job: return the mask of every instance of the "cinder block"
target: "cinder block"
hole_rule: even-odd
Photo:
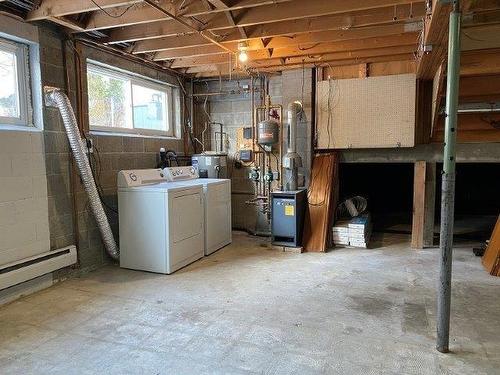
[[[32,197],[33,186],[32,177],[28,176],[24,176],[20,177],[2,177],[2,180],[0,184],[0,202],[10,202],[22,199],[26,199]]]
[[[145,149],[144,144],[144,138],[136,137],[123,137],[123,151],[126,152],[144,152]]]
[[[44,142],[45,152],[50,153],[68,153],[70,148],[69,147],[67,136],[65,133],[52,131],[44,131]]]
[[[0,252],[2,252],[9,249],[18,248],[20,252],[23,252],[22,248],[36,240],[36,231],[35,224],[30,224],[16,223],[14,224],[0,227]],[[14,260],[14,259],[6,260],[2,253],[1,263],[4,264]],[[23,254],[21,254],[21,257],[15,259],[21,259]]]
[[[116,154],[112,155],[111,159],[112,161],[112,166],[111,170],[116,171],[124,170],[128,170],[136,168],[136,155],[131,153],[119,153],[121,154]]]
[[[30,133],[31,137],[31,152],[34,153],[39,154],[44,153],[44,140],[43,133],[41,132],[32,132]]]
[[[62,119],[58,109],[51,107],[46,107],[43,112],[44,130],[49,131],[56,131],[61,132],[65,131]]]
[[[119,136],[113,136],[111,135],[107,136],[103,135],[99,135],[94,138],[97,142],[98,151],[102,153],[109,152],[123,152],[123,137]]]
[[[10,177],[13,175],[12,172],[12,164],[11,155],[9,154],[1,154],[0,152],[0,177]]]
[[[14,153],[10,154],[12,165],[12,176],[21,176],[32,175],[31,153]]]
[[[70,182],[70,178],[69,174],[60,174],[56,175],[50,175],[46,177],[47,194],[49,197],[58,196],[62,195],[67,196],[71,194]],[[40,185],[44,183],[39,179],[37,181]],[[40,187],[41,190],[41,186]]]
[[[14,202],[8,202],[6,203],[0,203],[0,227],[6,226],[9,225],[16,223],[17,219],[16,215],[17,213],[16,207]]]
[[[49,224],[50,232],[51,236],[55,236],[56,237],[61,236],[68,235],[73,233],[73,219],[72,214],[68,214],[62,215],[53,216],[49,218]]]
[[[29,132],[7,131],[3,131],[0,138],[0,154],[20,153],[25,152],[31,152],[31,137]]]

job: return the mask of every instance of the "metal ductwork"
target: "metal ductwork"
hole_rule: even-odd
[[[112,259],[119,260],[119,250],[114,239],[107,217],[103,208],[95,182],[92,173],[89,161],[86,155],[86,151],[81,138],[76,119],[69,100],[66,94],[61,89],[47,86],[44,89],[46,104],[48,106],[55,107],[59,109],[66,131],[69,143],[77,166],[86,191],[88,196],[91,208],[97,223],[107,252]]]
[[[289,121],[288,134],[288,144],[287,153],[283,156],[284,178],[284,185],[283,187],[285,191],[294,191],[298,189],[298,168],[302,166],[302,160],[300,156],[296,151],[297,131],[297,126],[298,114],[302,112],[302,104],[297,101],[288,104],[288,117]]]

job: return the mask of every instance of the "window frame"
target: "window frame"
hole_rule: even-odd
[[[29,128],[36,127],[33,120],[32,97],[32,91],[30,65],[30,46],[27,44],[8,39],[0,35],[0,50],[6,51],[14,54],[16,59],[16,78],[19,100],[19,117],[0,116],[0,125],[15,126],[21,128]]]
[[[88,116],[88,124],[90,132],[100,132],[108,134],[139,136],[147,137],[150,136],[157,136],[171,138],[178,138],[177,133],[178,124],[176,122],[179,116],[174,116],[174,90],[180,90],[177,86],[137,74],[133,72],[110,66],[94,60],[87,59],[87,67],[86,71],[87,77],[87,105],[89,105],[90,99],[90,94],[88,91],[88,74],[91,72],[106,75],[113,78],[129,81],[130,89],[130,108],[129,112],[131,117],[132,128],[114,127],[92,125],[90,121],[90,113]],[[163,92],[166,100],[165,106],[167,130],[158,130],[135,127],[133,109],[134,103],[133,86],[135,85]]]

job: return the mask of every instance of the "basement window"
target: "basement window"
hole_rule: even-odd
[[[87,74],[89,115],[89,124],[91,130],[119,133],[127,133],[146,136],[163,136],[174,137],[177,124],[180,120],[180,98],[178,88],[173,86],[125,71],[92,62],[88,64]]]
[[[29,48],[27,45],[2,38],[0,40],[0,124],[4,125],[25,126],[33,126],[29,72]]]

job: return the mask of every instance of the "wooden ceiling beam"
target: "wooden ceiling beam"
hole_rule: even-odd
[[[28,21],[33,21],[46,19],[52,17],[60,17],[68,15],[101,10],[98,8],[108,9],[123,6],[128,6],[142,2],[142,0],[96,0],[96,3],[90,0],[43,0],[38,7],[28,13],[26,19]]]
[[[496,0],[464,0],[462,7],[462,13],[465,14],[473,12],[484,12],[488,11],[497,10],[500,8],[500,1]]]
[[[158,5],[177,15],[187,18],[195,17],[200,19],[199,28],[204,29],[204,22],[212,18],[216,18],[227,27],[234,26],[234,19],[232,22],[232,11],[245,11],[248,7],[254,9],[271,5],[284,3],[294,1],[292,0],[278,0],[274,2],[270,0],[247,0],[237,3],[233,6],[227,6],[224,8],[216,7],[208,10],[202,1],[191,1],[184,9],[178,9],[177,3],[167,0],[160,0]],[[161,13],[146,9],[145,4],[139,4],[126,11],[127,7],[120,7],[113,9],[114,13],[124,13],[123,17],[113,18],[101,11],[93,12],[89,20],[87,27],[87,31],[98,30],[102,30],[120,26],[164,21],[165,17]],[[231,18],[227,17],[229,12]],[[216,1],[220,5],[221,1]]]
[[[260,72],[274,72],[292,69],[299,69],[323,66],[324,67],[336,67],[349,66],[357,64],[361,64],[382,63],[396,61],[413,61],[415,56],[411,53],[407,53],[405,54],[401,54],[377,56],[365,57],[348,59],[326,60],[319,58],[303,61],[286,63],[279,65],[260,66],[254,69]],[[198,77],[211,77],[221,75],[229,75],[229,70],[227,64],[211,65],[202,65],[188,68],[185,74],[192,74]],[[230,72],[234,73],[236,71],[232,68]]]
[[[422,18],[425,13],[422,1],[412,5],[402,5],[395,7],[388,7],[350,12],[307,19],[300,19],[249,26],[245,28],[248,38],[267,38],[282,35],[332,30],[352,29],[361,27],[400,22],[413,22]],[[161,21],[152,23],[118,28],[110,30],[106,42],[110,44],[160,38],[182,34],[189,32],[188,28],[182,28],[170,21]],[[222,31],[216,31],[216,34],[224,35],[228,38],[238,37],[233,28]]]
[[[217,9],[225,10],[224,12],[228,21],[231,25],[236,27],[237,26],[234,19],[233,15],[227,4],[224,1],[220,0],[206,0],[208,1]],[[248,38],[248,37],[244,28],[242,27],[238,27],[238,30],[240,34],[240,36],[244,39]]]
[[[417,67],[417,77],[420,79],[432,80],[435,75],[439,67],[442,63],[446,55],[449,17],[451,6],[438,1],[432,1],[432,8],[426,18],[424,24],[424,35],[420,51],[421,55]]]
[[[249,61],[248,66],[253,66],[261,64],[268,65],[270,61],[276,61],[280,63],[281,59],[287,61],[295,59],[305,61],[309,59],[317,60],[320,55],[326,55],[332,57],[332,59],[347,59],[351,58],[377,56],[387,54],[393,54],[410,53],[416,50],[415,38],[405,46],[402,41],[396,42],[397,37],[392,40],[383,42],[369,39],[358,41],[354,43],[345,43],[327,44],[315,47],[306,51],[295,48],[286,48],[274,50],[272,59],[269,59],[265,51],[253,51],[249,52]],[[193,57],[176,59],[172,65],[173,68],[186,67],[210,64],[225,64],[228,60],[227,55],[207,55],[205,56]],[[154,59],[159,59],[158,54]]]
[[[241,26],[246,26],[305,18],[314,17],[365,10],[372,10],[389,6],[392,7],[406,4],[415,3],[415,7],[424,3],[407,0],[365,0],[361,1],[355,0],[338,0],[334,1],[314,0],[308,0],[306,4],[301,0],[295,0],[292,2],[272,5],[270,6],[253,8],[243,12],[235,12],[236,25]],[[230,27],[219,14],[210,20],[208,27],[212,29],[220,29]]]
[[[382,25],[362,28],[358,28],[343,30],[334,30],[296,34],[270,38],[264,45],[261,38],[251,38],[246,40],[248,44],[248,50],[254,50],[268,48],[280,48],[286,46],[304,44],[367,38],[399,34],[410,32],[418,32],[422,27],[421,21],[408,24],[402,24]],[[193,49],[193,53],[195,47],[209,45],[210,43],[198,36],[191,34],[190,35],[170,37],[140,41],[136,42],[133,53],[143,53],[157,51],[170,51],[180,49]],[[239,33],[235,30],[218,41],[231,47],[241,40]]]
[[[500,23],[495,25],[483,25],[466,28],[462,29],[461,46],[461,50],[464,51],[476,50],[495,49],[500,48],[500,38],[498,37],[500,34]]]
[[[121,14],[128,6],[135,4],[140,4],[144,0],[95,0],[95,2],[91,0],[42,0],[37,8],[29,12],[26,19],[32,21],[46,19],[50,17],[59,17],[74,14],[93,12],[102,13],[101,8],[110,10],[111,13]],[[175,14],[181,15],[189,17],[205,14],[210,14],[225,11],[220,9],[207,9],[201,1],[191,1],[185,6],[178,9]],[[236,4],[229,7],[230,10],[235,10],[290,1],[292,0],[239,0]],[[173,4],[173,0],[159,0],[157,5],[167,8]],[[138,12],[131,7],[130,14]]]
[[[439,67],[447,59],[447,51],[449,14],[451,10],[451,5],[443,3],[439,1],[433,1],[431,10],[425,20],[424,27],[424,36],[421,48],[425,46],[427,50],[432,49],[427,52],[420,51],[420,55],[417,71],[417,77],[421,79],[433,79]],[[500,47],[500,43],[497,43],[492,37],[489,41],[473,40],[474,37],[467,39],[467,35],[471,33],[470,28],[474,23],[475,13],[494,11],[500,10],[500,0],[465,0],[462,4],[462,10],[464,21],[464,26],[468,29],[463,31],[462,46],[465,49],[472,49],[495,48]],[[496,30],[486,31],[490,35],[495,35]],[[477,14],[478,20],[482,17]]]
[[[271,5],[265,5],[236,10],[230,7],[225,9],[232,11],[233,22],[222,12],[207,15],[200,17],[200,22],[206,23],[203,29],[217,30],[235,27],[244,27],[259,24],[313,17],[364,10],[398,6],[413,3],[415,7],[422,6],[423,2],[417,2],[410,0],[338,0],[334,1],[314,0],[308,0],[305,7],[303,0],[292,0],[285,2],[277,2]],[[101,12],[97,12],[89,19],[88,30],[101,30],[116,27],[124,24],[129,25],[162,21],[166,18],[159,13],[147,12],[140,11],[140,7],[135,7],[119,18],[111,18]],[[185,17],[189,17],[194,14],[181,14]],[[168,2],[168,7],[173,7],[172,3]],[[201,2],[196,2],[201,6]]]
[[[405,30],[414,30],[409,33],[415,35],[415,28],[404,28],[403,25],[389,25],[385,26],[341,31],[332,31],[304,34],[288,37],[274,38],[266,44],[262,43],[261,39],[248,39],[248,51],[253,51],[284,48],[287,47],[306,45],[306,48],[320,43],[328,43],[388,36],[403,35]],[[200,44],[190,47],[183,43],[184,38],[171,38],[174,40],[167,46],[172,47],[177,44],[180,48],[148,49],[140,49],[145,47],[140,42],[136,43],[133,53],[157,52],[156,59],[172,59],[204,55],[217,54],[221,52],[219,48],[215,48],[200,40],[195,39],[195,42]],[[237,41],[222,43],[231,50],[237,50]],[[416,43],[416,39],[411,38]],[[401,40],[403,45],[405,40]]]
[[[460,73],[461,77],[475,75],[485,75],[500,74],[500,49],[484,50],[464,52],[461,56],[461,68]]]
[[[496,24],[500,23],[500,10],[496,10],[492,11],[477,13],[473,13],[467,14],[462,17],[462,28],[473,27],[491,24]]]

